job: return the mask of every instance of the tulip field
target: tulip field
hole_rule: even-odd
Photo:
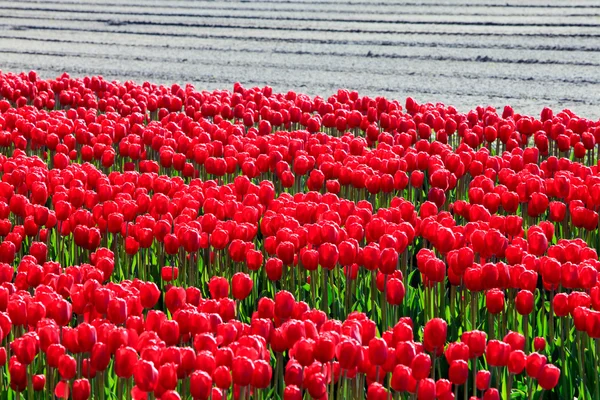
[[[109,81],[101,77],[43,79],[34,72],[0,74],[0,399],[144,399],[245,400],[356,399],[389,400],[600,399],[599,165],[600,122],[545,107],[539,115],[522,115],[511,108],[478,107],[465,113],[451,106],[366,96],[343,88],[326,98],[235,84],[232,90],[202,91],[191,86]]]

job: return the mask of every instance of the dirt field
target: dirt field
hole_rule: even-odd
[[[126,6],[117,0],[58,0],[52,1],[0,1],[0,69],[4,71],[36,70],[46,77],[54,77],[66,70],[74,76],[99,75],[112,79],[177,83],[193,82],[200,89],[230,88],[237,80],[248,86],[269,84],[279,91],[295,90],[326,96],[341,87],[355,89],[362,93],[403,99],[410,95],[420,101],[451,103],[464,111],[481,104],[500,107],[510,103],[519,112],[537,114],[546,104],[556,109],[569,108],[585,117],[600,118],[600,0],[551,1],[547,0],[496,1],[492,0],[416,0],[412,1],[360,0],[220,1],[134,0]]]

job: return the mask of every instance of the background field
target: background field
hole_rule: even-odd
[[[327,95],[342,87],[355,89],[364,94],[401,98],[412,96],[421,102],[440,101],[465,111],[479,104],[489,104],[500,107],[510,103],[518,112],[536,114],[546,105],[556,109],[569,108],[586,117],[600,118],[600,2],[592,0],[544,1],[442,0],[418,1],[305,0],[279,1],[192,1],[136,0],[124,6],[118,0],[52,1],[0,1],[0,69],[14,71],[35,69],[44,77],[54,77],[65,71],[77,76],[100,75],[111,79],[179,83],[193,82],[199,89],[231,88],[237,80],[248,86],[269,84],[277,91],[297,90],[313,95]]]

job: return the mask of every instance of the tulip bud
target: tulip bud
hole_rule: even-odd
[[[253,281],[248,274],[240,272],[233,275],[232,281],[232,293],[235,299],[239,300],[243,300],[248,297],[252,290],[253,286]]]
[[[436,398],[436,385],[432,378],[427,378],[418,381],[417,396],[417,400],[423,400],[432,399]]]
[[[195,371],[190,377],[190,392],[195,399],[204,400],[208,400],[210,396],[212,387],[212,379],[210,375],[203,371]]]
[[[217,300],[223,298],[228,297],[229,293],[229,283],[224,277],[218,277],[214,276],[216,277],[212,277],[209,283],[209,290],[212,298]]]
[[[384,364],[387,358],[388,352],[388,347],[386,343],[383,339],[379,338],[372,338],[369,343],[369,358],[370,362],[374,365],[380,366]]]
[[[469,372],[468,363],[463,360],[454,360],[450,363],[449,372],[449,378],[452,383],[456,385],[463,385],[467,381]]]
[[[232,366],[232,377],[234,383],[240,386],[247,386],[251,383],[252,377],[254,370],[254,364],[250,359],[246,357],[241,357],[239,356],[234,358]]]
[[[526,372],[529,377],[537,379],[542,369],[547,363],[547,358],[544,356],[534,352],[527,356],[526,367]]]
[[[488,389],[490,384],[491,375],[489,371],[485,370],[481,370],[477,372],[476,377],[476,385],[477,389],[483,391]]]
[[[136,352],[133,348],[129,347],[122,347],[117,350],[115,354],[114,367],[115,374],[120,378],[128,378],[132,376],[134,372],[134,368],[137,371],[136,364],[138,357]]]
[[[285,387],[283,394],[283,400],[301,400],[302,398],[301,390],[296,386],[294,385],[289,385]]]
[[[293,311],[294,306],[295,302],[294,296],[290,293],[286,291],[279,291],[275,296],[275,315],[282,319],[285,319],[290,317]]]
[[[168,390],[174,390],[177,386],[177,366],[173,363],[166,363],[161,365],[158,371],[157,380],[157,384],[162,388]],[[138,385],[140,388],[142,386]]]
[[[83,378],[82,379],[78,379],[73,382],[72,391],[72,396],[73,400],[86,400],[90,398],[91,392],[91,388],[90,383],[87,379]]]
[[[500,395],[498,390],[494,388],[490,388],[485,391],[483,398],[483,400],[500,400]]]
[[[46,383],[46,379],[45,375],[34,375],[32,380],[33,386],[34,391],[42,391],[44,388]]]
[[[509,344],[496,340],[490,340],[487,345],[486,350],[486,358],[488,365],[497,367],[502,366],[506,366],[509,360],[511,348]]]
[[[258,360],[254,362],[254,369],[251,382],[252,386],[259,389],[264,389],[270,386],[272,375],[272,369],[269,363],[263,360]]]
[[[492,289],[486,292],[486,306],[488,311],[492,314],[498,314],[504,310],[504,292],[500,290],[496,289]]]
[[[447,324],[442,318],[436,318],[429,321],[425,324],[423,342],[425,349],[429,352],[435,352],[437,348],[437,350],[441,350],[444,348],[447,335]]]
[[[544,390],[552,390],[557,384],[559,380],[560,376],[560,371],[556,366],[549,364],[544,365],[539,373],[537,378],[540,385]]]
[[[520,350],[524,350],[525,346],[525,337],[521,334],[517,332],[513,332],[511,331],[504,337],[503,341],[507,343],[511,346],[511,350],[513,351]]]
[[[131,366],[132,373],[134,378],[135,385],[141,390],[145,392],[149,392],[153,391],[158,381],[158,372],[154,366],[154,364],[145,360],[140,360]]]
[[[58,369],[61,376],[64,380],[69,380],[75,377],[77,365],[75,359],[69,355],[63,354],[59,359],[58,365]]]
[[[529,315],[533,311],[534,303],[534,298],[533,293],[527,290],[522,290],[517,293],[515,300],[515,305],[518,313],[522,315]]]
[[[522,350],[515,350],[510,353],[508,364],[508,369],[511,374],[519,374],[525,369],[526,363],[527,358],[525,354]]]
[[[411,364],[412,374],[414,379],[418,381],[423,380],[429,376],[431,368],[431,359],[429,355],[425,353],[418,353],[414,358]]]
[[[541,352],[545,349],[546,345],[546,340],[542,337],[535,337],[534,340],[534,348],[536,352]]]
[[[466,343],[469,347],[470,354],[470,358],[477,358],[484,354],[486,346],[486,333],[481,331],[470,331],[462,334],[461,338],[462,342]]]

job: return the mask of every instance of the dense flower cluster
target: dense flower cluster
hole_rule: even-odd
[[[442,104],[419,104],[410,98],[403,103],[342,90],[327,99],[235,85],[233,91],[198,91],[193,87],[111,82],[99,77],[43,79],[34,73],[0,73],[0,338],[0,392],[10,390],[31,399],[39,391],[74,400],[116,398],[205,399],[321,399],[348,398],[389,399],[409,395],[416,399],[527,398],[548,390],[554,398],[599,398],[600,322],[599,233],[600,177],[596,154],[600,122],[583,119],[566,110],[556,114],[546,107],[538,118],[482,107],[464,114]]]

